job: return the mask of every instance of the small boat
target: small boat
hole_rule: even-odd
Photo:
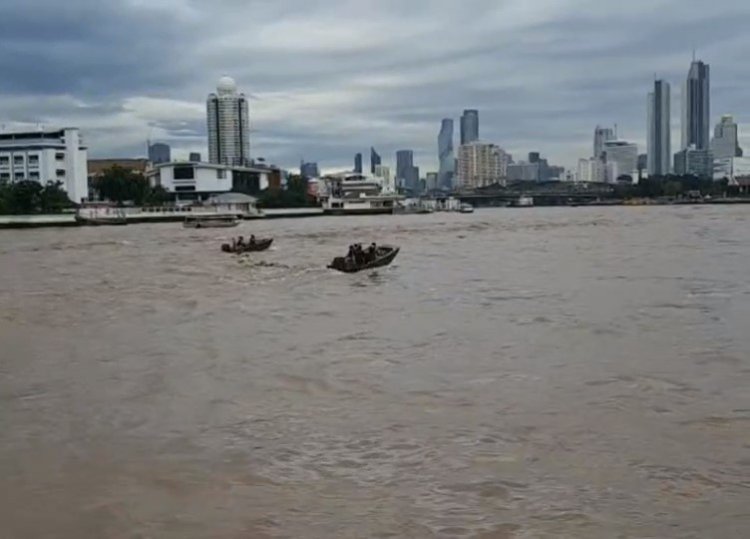
[[[186,216],[182,227],[189,228],[225,228],[237,226],[239,223],[235,215],[218,215],[214,216]]]
[[[374,259],[366,263],[357,265],[352,260],[345,257],[336,257],[328,267],[330,269],[334,269],[346,273],[355,273],[363,270],[372,269],[389,265],[395,258],[399,252],[400,248],[396,246],[381,245],[377,247],[376,254]]]
[[[462,213],[469,214],[474,212],[474,207],[470,204],[466,203],[462,203],[459,210],[461,214]]]
[[[117,208],[107,204],[95,204],[82,207],[77,210],[75,216],[75,220],[79,225],[94,226],[102,226],[125,225],[128,223],[125,212],[122,208]]]
[[[273,241],[272,237],[267,239],[258,239],[251,243],[246,243],[241,246],[234,245],[227,243],[222,244],[221,249],[223,252],[239,254],[250,252],[263,251],[269,248]]]

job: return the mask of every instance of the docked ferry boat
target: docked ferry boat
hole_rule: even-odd
[[[326,176],[320,179],[318,198],[325,213],[335,215],[380,214],[392,214],[397,206],[404,200],[403,196],[384,192],[381,181],[377,178],[368,177],[362,174],[353,172],[345,172]]]

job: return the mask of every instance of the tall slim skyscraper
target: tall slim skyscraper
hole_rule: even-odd
[[[396,168],[396,180],[408,189],[413,190],[417,189],[417,185],[419,180],[419,171],[418,167],[415,167],[413,161],[413,150],[399,150],[396,154],[396,159],[397,163]]]
[[[382,164],[381,157],[372,146],[371,148],[370,156],[371,172],[373,174],[375,174],[377,166]]]
[[[604,143],[611,140],[615,140],[616,136],[614,130],[610,128],[603,128],[598,125],[595,129],[593,151],[593,157],[598,159],[601,158],[604,147]]]
[[[236,166],[247,165],[250,161],[248,102],[243,94],[238,93],[236,83],[231,77],[223,77],[218,81],[217,92],[209,95],[207,101],[207,112],[209,147],[209,163],[224,164]]]
[[[654,85],[654,91],[648,94],[647,113],[647,168],[649,176],[662,176],[670,173],[672,157],[671,148],[670,86],[670,85],[662,80],[655,80]]]
[[[362,153],[356,153],[354,159],[354,172],[357,173],[361,174],[362,172]]]
[[[453,145],[453,132],[454,124],[452,119],[443,119],[438,137],[438,146],[439,168],[437,183],[436,188],[444,188],[448,189],[452,188],[455,174],[455,159]]]
[[[460,139],[461,145],[462,145],[479,140],[479,125],[478,110],[472,109],[467,109],[463,111],[460,123]]]
[[[738,126],[734,121],[733,117],[729,115],[724,115],[714,129],[714,137],[711,142],[711,148],[714,159],[725,159],[743,156],[743,152],[738,143]]]
[[[710,133],[710,66],[700,61],[693,60],[683,88],[682,103],[682,149],[686,149],[694,145],[697,150],[708,150]]]

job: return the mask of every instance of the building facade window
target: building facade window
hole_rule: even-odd
[[[0,172],[0,183],[5,183],[10,180],[10,173],[8,172]]]
[[[22,155],[14,155],[13,159],[14,165],[23,165],[24,161],[24,156]]]
[[[65,177],[66,173],[64,169],[57,169],[56,171],[56,175],[58,178],[63,177]]]
[[[32,180],[39,180],[40,176],[38,171],[33,171],[29,173],[29,179]]]
[[[29,166],[38,166],[39,164],[39,156],[37,155],[29,155],[28,158],[28,162]]]
[[[14,175],[14,180],[16,181],[20,181],[24,180],[25,176],[23,172],[15,172]]]
[[[191,166],[175,166],[173,172],[173,178],[176,180],[191,180],[195,178],[194,168]]]
[[[217,169],[216,174],[217,172],[217,179],[225,179],[226,177],[226,170],[222,169]]]
[[[1,156],[0,157],[0,166],[9,166],[10,162],[10,160],[9,156],[5,155]]]
[[[65,153],[63,152],[57,152],[55,155],[55,159],[59,161],[65,159]]]

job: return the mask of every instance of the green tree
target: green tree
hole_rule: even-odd
[[[39,195],[40,213],[59,213],[64,209],[72,207],[72,203],[63,188],[62,182],[58,181],[54,182],[48,182],[41,191]]]
[[[95,180],[93,186],[98,191],[99,196],[107,200],[121,204],[125,202],[132,202],[137,205],[143,204],[147,199],[151,191],[147,180],[142,174],[128,170],[116,165],[114,165],[103,172],[101,176]]]
[[[40,206],[40,196],[43,189],[42,185],[35,181],[25,180],[11,184],[10,195],[8,201],[10,209],[10,213],[19,214],[30,214],[37,213]]]

